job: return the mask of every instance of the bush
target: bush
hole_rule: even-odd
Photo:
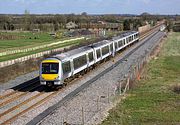
[[[177,85],[173,85],[173,92],[178,93],[176,94],[180,94],[180,84],[175,84]]]

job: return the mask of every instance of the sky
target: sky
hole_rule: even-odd
[[[86,12],[89,14],[140,14],[144,12],[147,12],[151,14],[166,14],[170,15],[173,14],[180,14],[180,0],[0,0],[0,14],[22,14],[27,10],[32,14],[71,14],[69,13],[81,14],[82,12]]]

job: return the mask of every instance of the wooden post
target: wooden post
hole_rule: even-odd
[[[98,96],[97,103],[97,111],[99,111],[99,98]]]
[[[109,94],[109,87],[108,90],[108,103],[110,103]]]
[[[127,82],[127,88],[129,91],[129,83],[130,79],[128,77]]]
[[[82,106],[82,125],[84,125],[85,121],[84,120],[84,108]]]
[[[121,92],[122,88],[121,83],[123,82],[118,83],[120,84],[120,95],[122,94],[122,90]]]

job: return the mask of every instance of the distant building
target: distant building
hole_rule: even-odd
[[[79,28],[82,29],[97,30],[95,29],[106,30],[115,30],[122,31],[123,29],[123,23],[111,23],[100,21],[97,23],[83,23],[79,24]]]
[[[173,31],[178,32],[180,32],[180,21],[175,21],[173,27]]]
[[[40,32],[40,29],[34,29],[31,31],[36,32]]]
[[[71,29],[75,29],[79,26],[77,25],[73,22],[70,22],[66,24],[66,28],[70,30]]]

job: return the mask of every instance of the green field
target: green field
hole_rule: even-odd
[[[10,39],[2,40],[1,38],[0,43],[0,52],[7,51],[7,50],[11,50],[22,49],[29,48],[37,46],[40,46],[46,44],[52,43],[54,42],[63,40],[68,39],[72,39],[71,37],[67,38],[56,39],[51,36],[47,33],[42,32],[38,33],[26,32],[0,32],[0,35],[11,36],[15,36],[16,38],[17,39],[9,40]],[[18,53],[9,55],[0,56],[0,62],[9,60],[14,59],[25,56],[38,53],[38,52],[42,52],[48,50],[50,50],[63,47],[72,45],[76,45],[81,44],[79,43],[86,41],[82,39],[82,40],[71,41],[69,42],[63,43],[56,45],[44,48],[41,48],[36,50],[25,52]]]
[[[4,32],[0,32],[1,35],[6,35],[6,36],[10,35],[19,37],[17,39],[9,40],[0,40],[0,51],[4,51],[8,49],[14,49],[22,47],[24,48],[25,46],[26,48],[29,47],[40,45],[53,42],[54,41],[58,41],[56,40],[47,33],[41,32],[43,33],[34,33],[34,34],[31,32],[7,32],[9,33]]]
[[[46,48],[48,47],[40,49],[32,51],[19,53],[9,55],[5,56],[1,56],[0,58],[0,62],[14,59],[25,56],[29,55],[34,54],[48,50],[50,50],[58,48],[62,48],[67,46],[78,45],[83,42],[85,42],[85,40],[83,39],[81,40],[77,40],[64,43],[53,46]]]
[[[141,79],[137,86],[133,89],[128,92],[126,99],[120,102],[116,107],[111,110],[109,115],[107,119],[103,121],[102,125],[142,125],[180,125],[180,93],[173,91],[174,86],[180,86],[180,33],[170,33],[167,40],[164,44],[157,59],[151,60],[145,68],[147,78]]]

